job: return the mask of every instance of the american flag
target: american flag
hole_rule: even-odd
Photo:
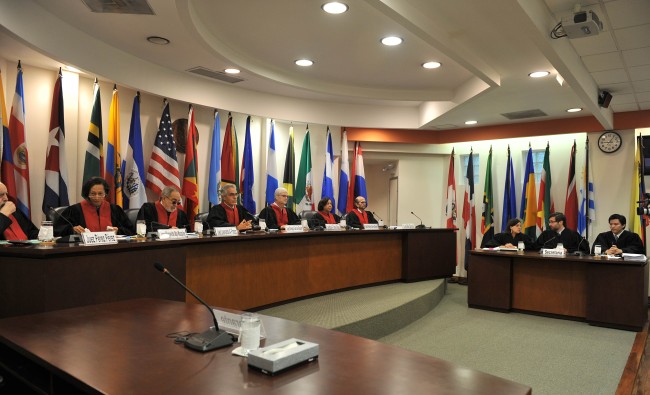
[[[175,186],[180,192],[180,175],[178,167],[176,148],[172,128],[172,123],[169,108],[169,103],[165,101],[165,104],[161,118],[152,153],[146,178],[146,186],[159,195],[162,193],[162,189],[167,186]]]

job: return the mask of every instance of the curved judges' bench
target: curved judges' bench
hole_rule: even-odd
[[[162,262],[179,280],[183,281],[210,305],[225,308],[250,309],[321,293],[365,285],[395,281],[415,281],[452,276],[455,270],[456,254],[455,244],[456,232],[452,229],[426,229],[422,230],[396,230],[286,233],[270,234],[259,233],[220,238],[214,237],[168,241],[133,241],[103,246],[66,245],[17,247],[0,246],[0,317],[6,317],[143,297],[195,302],[182,288],[153,268],[153,262]]]

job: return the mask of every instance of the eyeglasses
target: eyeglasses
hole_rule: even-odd
[[[549,224],[552,223],[557,223],[557,221],[550,219],[549,218],[549,222],[548,220]]]
[[[278,195],[279,197],[288,198],[288,195],[286,194],[282,194],[284,195]]]
[[[89,193],[89,197],[98,197],[102,198],[106,196],[106,194],[104,193]]]
[[[4,193],[0,193],[0,198],[2,198],[8,196],[8,193],[6,192],[2,192]]]
[[[182,202],[179,200],[175,199],[171,199],[171,198],[167,196],[162,196],[165,198],[169,200],[170,200],[173,205],[181,205]]]
[[[239,195],[239,193],[228,193],[227,196],[234,197]]]

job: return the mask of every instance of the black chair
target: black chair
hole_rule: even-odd
[[[209,212],[199,212],[195,217],[195,222],[196,220],[200,220],[202,221],[204,230],[208,230],[210,227],[208,223],[207,222],[207,218],[209,214]]]
[[[126,209],[125,212],[129,220],[132,224],[133,229],[135,230],[136,228],[137,218],[139,211],[139,209]]]
[[[317,212],[316,211],[308,210],[303,210],[299,215],[300,219],[304,219],[311,220]]]
[[[299,216],[301,220],[307,220],[308,226],[311,229],[315,229],[320,230],[324,228],[324,224],[320,221],[314,218],[314,217],[317,212],[318,211],[307,210],[305,210],[301,212]]]
[[[46,219],[53,222],[59,219],[59,218],[61,214],[68,206],[60,206],[62,207],[57,207],[52,210],[48,210],[46,214]],[[53,211],[55,212],[57,213],[53,213]]]

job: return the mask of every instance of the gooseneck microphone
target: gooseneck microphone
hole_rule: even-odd
[[[413,215],[421,221],[420,225],[418,225],[417,224],[416,229],[423,229],[427,227],[423,225],[423,223],[422,219],[418,216],[412,211],[411,212],[412,216]]]
[[[48,209],[50,213],[56,214],[57,218],[62,219],[73,228],[73,233],[70,235],[61,237],[56,240],[57,243],[76,243],[81,242],[81,238],[79,234],[74,233],[74,229],[75,225],[73,225],[71,221],[55,210],[55,208],[48,204]]]
[[[546,248],[547,244],[552,241],[556,239],[558,237],[556,236],[555,236],[551,238],[550,239],[543,243],[542,248],[542,249]],[[541,249],[540,252],[541,254]]]
[[[581,239],[577,246],[577,250],[574,253],[575,256],[582,256],[587,255],[587,254],[580,250],[580,247],[584,240],[585,241],[586,241],[585,236],[584,238],[581,234]]]
[[[204,301],[190,289],[173,275],[159,262],[155,262],[154,267],[171,278],[208,309],[213,319],[214,326],[203,332],[190,336],[186,342],[184,343],[186,347],[198,351],[205,352],[220,348],[229,346],[233,344],[233,340],[230,334],[224,331],[219,329],[216,317],[213,310],[208,305],[205,301]]]

